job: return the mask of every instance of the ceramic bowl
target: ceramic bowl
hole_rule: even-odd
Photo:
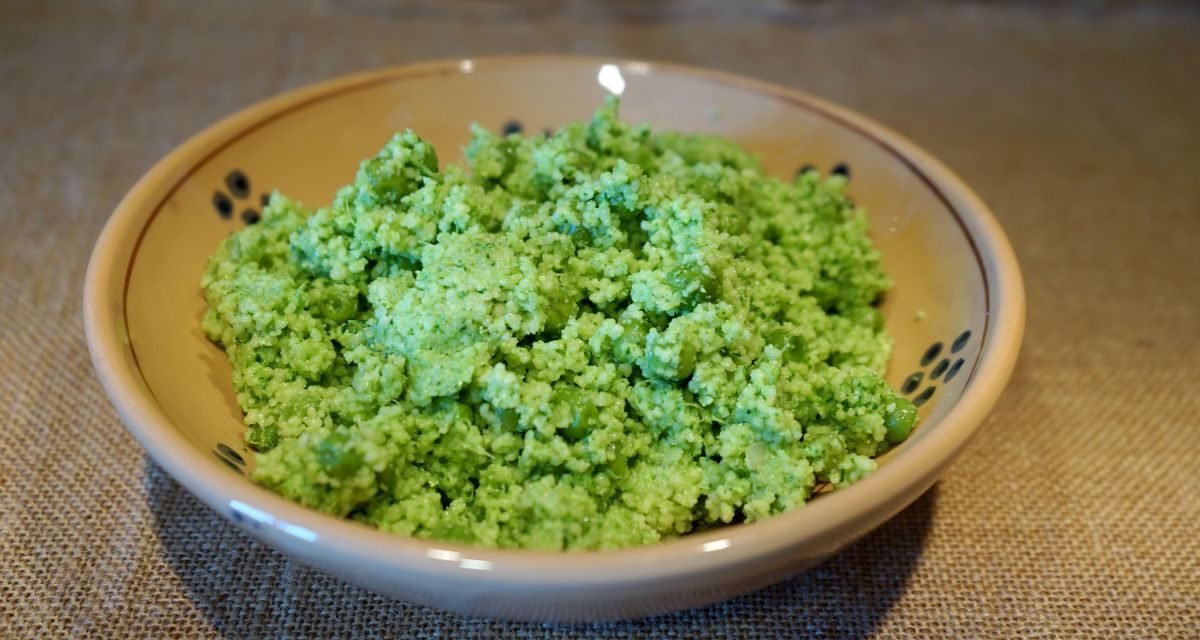
[[[941,163],[894,133],[848,110],[795,91],[727,74],[663,64],[579,58],[537,57],[447,61],[362,73],[294,91],[239,112],[193,137],[154,166],[119,204],[97,242],[86,276],[85,324],[94,367],[125,424],[154,460],[222,517],[296,559],[388,596],[469,614],[535,620],[589,620],[633,617],[709,603],[767,585],[821,561],[892,516],[928,489],[976,432],[1005,385],[1017,356],[1024,320],[1023,288],[1015,258],[1003,233],[983,203]],[[920,406],[921,425],[909,440],[883,458],[878,471],[852,487],[818,497],[804,507],[770,519],[688,535],[666,543],[620,551],[557,553],[483,549],[402,537],[306,509],[257,486],[246,477],[255,457],[242,443],[243,427],[226,358],[198,328],[204,304],[198,284],[207,258],[225,236],[257,220],[264,195],[275,188],[308,203],[328,203],[337,187],[351,181],[359,161],[377,151],[394,131],[410,127],[437,146],[444,162],[458,162],[472,121],[496,129],[538,131],[588,117],[607,93],[620,93],[623,118],[659,128],[723,133],[760,155],[769,171],[784,178],[805,167],[848,174],[851,197],[868,210],[886,270],[896,282],[882,309],[896,344],[886,378]]]

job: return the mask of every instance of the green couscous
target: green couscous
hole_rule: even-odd
[[[467,167],[439,167],[434,149],[411,131],[398,134],[360,167],[355,182],[339,190],[330,206],[312,210],[275,192],[259,223],[231,235],[211,258],[202,283],[209,306],[203,329],[227,351],[250,445],[258,454],[253,480],[297,502],[400,534],[493,547],[552,549],[604,549],[646,544],[724,523],[756,520],[803,505],[818,485],[847,486],[875,469],[874,457],[909,435],[916,410],[881,378],[891,345],[875,305],[889,285],[867,234],[866,218],[844,194],[844,178],[807,172],[788,182],[765,175],[756,158],[729,141],[708,135],[657,133],[621,122],[611,99],[589,121],[569,124],[550,136],[499,136],[477,127],[466,151]]]

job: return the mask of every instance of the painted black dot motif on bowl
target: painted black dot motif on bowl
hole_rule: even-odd
[[[941,353],[943,346],[941,342],[936,342],[927,349],[920,361],[921,366],[927,366],[937,359]]]
[[[918,407],[921,406],[931,399],[936,390],[936,386],[930,386],[912,399],[913,404]]]
[[[965,347],[969,341],[971,336],[971,330],[965,331],[956,338],[952,344],[951,349],[951,353],[957,353]]]
[[[501,130],[503,135],[519,134],[523,132],[523,125],[519,120],[513,119],[504,123]]]
[[[945,343],[939,341],[932,344],[925,350],[920,359],[921,369],[909,375],[900,385],[902,395],[909,396],[914,405],[919,407],[930,401],[938,389],[936,383],[940,378],[941,384],[947,384],[957,376],[965,363],[965,359],[960,357],[952,361],[953,356],[942,358],[942,354],[946,350]],[[949,351],[953,354],[959,353],[970,343],[971,331],[965,330],[950,343]],[[922,383],[929,385],[922,389]]]
[[[514,134],[523,134],[525,130],[524,124],[519,119],[511,119],[504,122],[499,129],[502,136],[506,136]],[[552,137],[555,133],[552,128],[546,127],[541,130],[541,135],[546,138]],[[537,134],[530,134],[531,136]]]
[[[901,391],[905,394],[911,394],[917,390],[924,378],[924,372],[919,371],[909,376],[904,382],[901,387]]]
[[[226,175],[224,182],[227,187],[234,197],[241,199],[249,198],[250,192],[250,181],[242,171],[235,169]]]
[[[959,358],[951,365],[945,375],[944,382],[948,383],[958,374],[965,362],[963,358]]]
[[[849,180],[851,175],[851,170],[849,165],[844,162],[839,162],[829,169],[829,175],[839,175]],[[798,178],[802,175],[806,173],[819,171],[817,167],[810,163],[805,163],[796,169],[794,174],[794,178]]]
[[[265,208],[269,201],[269,193],[260,194],[257,208],[252,198],[252,182],[245,172],[235,168],[227,173],[223,179],[223,184],[213,192],[211,203],[220,218],[227,220],[233,219],[235,211],[241,210],[237,217],[245,224],[249,225],[257,223],[261,218],[259,207]]]
[[[238,453],[235,449],[224,443],[218,443],[214,449],[213,454],[228,467],[237,472],[244,475],[246,462],[242,455]]]
[[[229,458],[238,464],[244,465],[245,463],[244,458],[235,450],[229,446],[223,443],[218,443],[216,449],[223,455]]]
[[[212,203],[219,216],[224,219],[231,219],[234,209],[234,204],[230,197],[222,191],[219,190],[214,192],[212,199]]]

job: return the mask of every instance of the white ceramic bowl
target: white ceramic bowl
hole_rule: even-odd
[[[536,620],[589,620],[638,616],[713,602],[775,582],[823,560],[901,510],[929,487],[972,437],[1001,392],[1015,363],[1024,324],[1024,291],[1015,258],[1001,230],[982,202],[942,164],[894,133],[847,110],[798,92],[727,74],[660,64],[580,58],[533,57],[448,61],[358,74],[303,88],[243,110],[193,137],[157,164],[120,203],[98,241],[86,275],[85,324],[91,354],[100,379],[130,431],[160,465],[217,512],[266,543],[300,560],[370,589],[402,599],[472,614]],[[261,196],[275,188],[308,203],[329,202],[336,187],[352,180],[358,161],[374,153],[394,130],[410,127],[434,144],[449,162],[468,139],[468,123],[539,130],[587,117],[608,91],[623,93],[622,117],[666,129],[715,132],[733,138],[759,154],[770,171],[787,177],[805,164],[824,171],[849,169],[851,197],[868,209],[885,268],[897,283],[882,309],[896,344],[887,379],[921,404],[922,424],[909,440],[885,457],[876,473],[848,489],[819,497],[801,509],[768,520],[689,535],[667,543],[621,551],[558,553],[480,549],[390,535],[302,507],[253,484],[244,474],[255,462],[241,440],[243,428],[223,353],[205,339],[198,325],[204,304],[198,284],[206,259],[224,237],[257,216]]]

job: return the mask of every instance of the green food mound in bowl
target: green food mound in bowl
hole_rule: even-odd
[[[435,150],[411,131],[397,134],[324,209],[311,210],[276,193],[258,223],[227,238],[211,259],[202,282],[209,303],[203,327],[228,353],[250,445],[260,452],[253,480],[305,505],[407,535],[486,546],[546,549],[604,549],[646,544],[715,525],[760,519],[805,504],[818,484],[849,485],[875,469],[874,457],[908,436],[916,411],[881,378],[891,346],[875,304],[890,284],[866,233],[866,217],[844,196],[845,179],[805,172],[789,184],[764,174],[756,158],[733,143],[713,136],[658,133],[620,121],[612,99],[588,122],[571,123],[550,136],[497,136],[477,127],[466,151],[468,166],[439,169]]]

